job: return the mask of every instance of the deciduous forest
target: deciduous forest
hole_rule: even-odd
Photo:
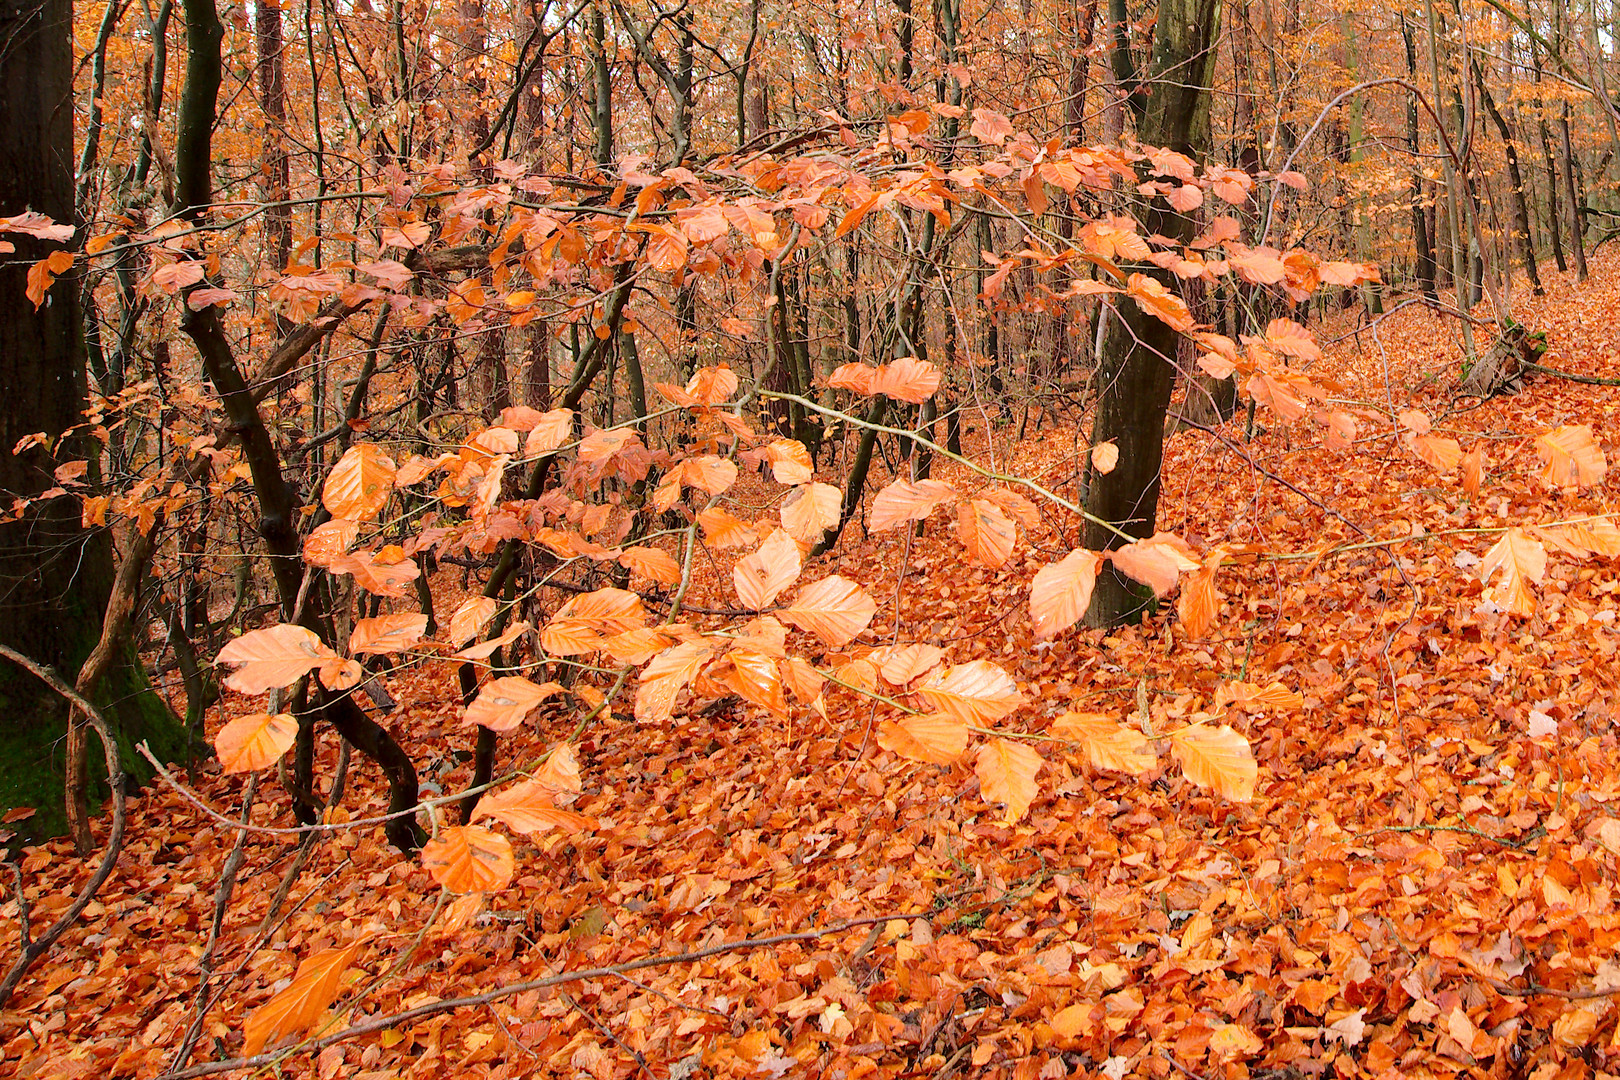
[[[0,34],[0,1073],[21,1077],[942,1077],[1278,1080],[1475,1076],[1561,1080],[1620,1074],[1620,742],[1614,733],[1620,536],[1607,485],[1620,364],[1620,6],[1557,0],[875,0],[100,0],[4,0]]]

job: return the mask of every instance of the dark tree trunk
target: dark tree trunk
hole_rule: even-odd
[[[99,445],[84,436],[55,440],[81,420],[87,390],[78,275],[71,274],[55,283],[38,309],[24,294],[28,267],[65,246],[15,233],[6,235],[17,251],[0,259],[0,383],[8,396],[0,417],[0,504],[33,497],[54,486],[53,470],[63,462],[97,458]],[[0,146],[0,217],[32,209],[68,224],[75,220],[71,11],[69,0],[0,0]],[[82,529],[78,499],[61,497],[28,507],[20,519],[0,523],[0,641],[56,669],[70,684],[99,638],[101,619],[113,582],[113,549],[108,531]],[[28,806],[39,812],[20,826],[33,836],[58,834],[64,830],[64,757],[68,712],[57,694],[33,675],[0,661],[0,809]],[[115,724],[126,770],[141,778],[150,773],[131,748],[144,738],[155,751],[172,759],[184,753],[184,730],[149,689],[133,652],[124,647],[96,694]],[[50,441],[12,454],[19,439],[43,431]]]
[[[1114,440],[1119,450],[1118,465],[1110,472],[1090,475],[1085,510],[1132,537],[1148,537],[1155,531],[1165,420],[1174,381],[1177,332],[1128,301],[1117,304],[1117,316],[1111,316],[1096,383],[1102,387],[1092,439],[1096,443]],[[1199,161],[1207,157],[1209,142],[1209,89],[1213,72],[1220,10],[1218,0],[1161,0],[1147,85],[1138,123],[1138,138],[1144,145],[1168,147]],[[1109,567],[1099,576],[1087,617],[1089,626],[1112,626],[1139,618],[1152,598]],[[1158,233],[1185,243],[1192,238],[1193,221],[1157,199],[1148,214],[1144,233]],[[1125,542],[1115,531],[1088,520],[1083,533],[1083,546],[1097,550],[1119,547]],[[1168,288],[1175,289],[1174,279],[1164,270],[1146,268]]]

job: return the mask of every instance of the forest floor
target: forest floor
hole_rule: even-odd
[[[367,939],[324,1031],[545,976],[872,919],[842,930],[594,976],[409,1021],[288,1059],[286,1075],[331,1077],[1057,1076],[1248,1077],[1503,1075],[1565,1080],[1620,1060],[1612,992],[1619,992],[1620,753],[1612,718],[1620,579],[1613,566],[1550,551],[1534,616],[1510,616],[1483,602],[1477,564],[1504,526],[1551,523],[1609,509],[1603,484],[1578,496],[1545,488],[1533,439],[1560,424],[1588,424],[1614,450],[1617,390],[1542,377],[1511,398],[1455,400],[1457,325],[1410,306],[1337,343],[1312,373],[1339,379],[1345,398],[1393,414],[1413,407],[1488,462],[1477,497],[1402,446],[1394,420],[1334,453],[1310,430],[1182,432],[1168,446],[1161,524],[1204,552],[1224,540],[1276,555],[1221,572],[1220,617],[1202,640],[1184,641],[1170,605],[1142,630],[1071,632],[1034,644],[1026,606],[1030,576],[1074,546],[1074,522],[1052,515],[998,572],[968,564],[948,525],[931,520],[923,537],[848,535],[823,566],[865,584],[880,606],[867,640],[936,643],[956,662],[987,658],[1015,673],[1028,703],[1003,726],[1039,734],[1066,708],[1105,713],[1159,730],[1180,716],[1219,711],[1253,743],[1261,774],[1252,803],[1225,802],[1170,771],[1135,779],[1097,771],[1059,742],[1042,743],[1041,793],[1017,825],[981,801],[972,767],[907,763],[875,745],[876,706],[843,690],[829,694],[829,720],[800,708],[787,724],[735,703],[655,726],[606,715],[577,735],[585,792],[572,807],[598,819],[594,831],[518,842],[518,878],[487,900],[446,905],[418,860],[398,857],[375,826],[337,832],[316,842],[274,926],[259,927],[297,847],[291,835],[252,833],[212,960],[214,992],[192,1063],[240,1055],[243,1023],[315,951]],[[116,871],[83,921],[25,981],[0,1022],[0,1073],[22,1077],[159,1076],[198,1013],[197,989],[222,866],[238,834],[163,785],[131,801],[131,834]],[[1516,317],[1547,334],[1551,368],[1620,378],[1620,258],[1607,252],[1583,286],[1553,273],[1547,298],[1515,297]],[[388,680],[400,706],[387,717],[435,791],[454,792],[469,776],[452,664],[435,659]],[[995,466],[1073,493],[1080,435],[1050,427],[1014,447],[998,429]],[[33,932],[67,905],[88,867],[59,842],[23,855]],[[577,731],[572,713],[544,710],[502,742],[502,766],[519,767]],[[342,815],[375,815],[386,802],[377,769],[355,758]],[[224,817],[240,817],[244,780],[203,765],[195,791]],[[1228,704],[1217,689],[1277,682],[1303,695],[1302,709]],[[291,826],[286,793],[266,774],[251,812],[254,825]],[[725,606],[725,566],[704,569],[690,602]],[[16,955],[19,913],[8,884],[0,956]],[[459,570],[435,582],[446,611],[458,601]],[[209,717],[209,734],[248,705],[231,697]],[[337,751],[325,743],[319,776],[330,776]]]

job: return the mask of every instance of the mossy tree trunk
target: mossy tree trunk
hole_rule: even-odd
[[[0,502],[34,498],[55,485],[53,473],[62,463],[89,458],[94,465],[100,444],[82,435],[56,440],[81,420],[87,391],[79,283],[73,274],[57,281],[37,310],[25,294],[27,267],[66,245],[8,233],[17,250],[0,261],[0,380],[8,399],[0,414]],[[114,552],[108,531],[82,529],[78,499],[60,497],[30,505],[19,519],[0,523],[0,641],[55,669],[70,683],[99,638],[101,620],[114,578]],[[70,0],[0,0],[0,147],[0,218],[32,209],[65,223],[75,220]],[[29,806],[39,812],[19,826],[29,836],[59,835],[65,828],[64,794],[67,705],[33,674],[0,662],[0,809]],[[95,696],[116,728],[126,771],[139,778],[151,772],[132,750],[143,738],[170,757],[184,751],[184,729],[149,688],[133,653],[126,648]],[[42,431],[49,441],[13,454],[20,440]],[[93,794],[104,792],[105,776],[93,775]],[[101,775],[100,754],[91,754],[92,770]]]

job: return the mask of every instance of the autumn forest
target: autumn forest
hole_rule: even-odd
[[[1620,5],[1570,0],[725,0],[4,0],[0,15],[0,1074],[22,1077],[932,1078],[1226,1080],[1620,1076],[1620,739],[1615,732],[1620,566],[1607,463],[1620,441]]]

